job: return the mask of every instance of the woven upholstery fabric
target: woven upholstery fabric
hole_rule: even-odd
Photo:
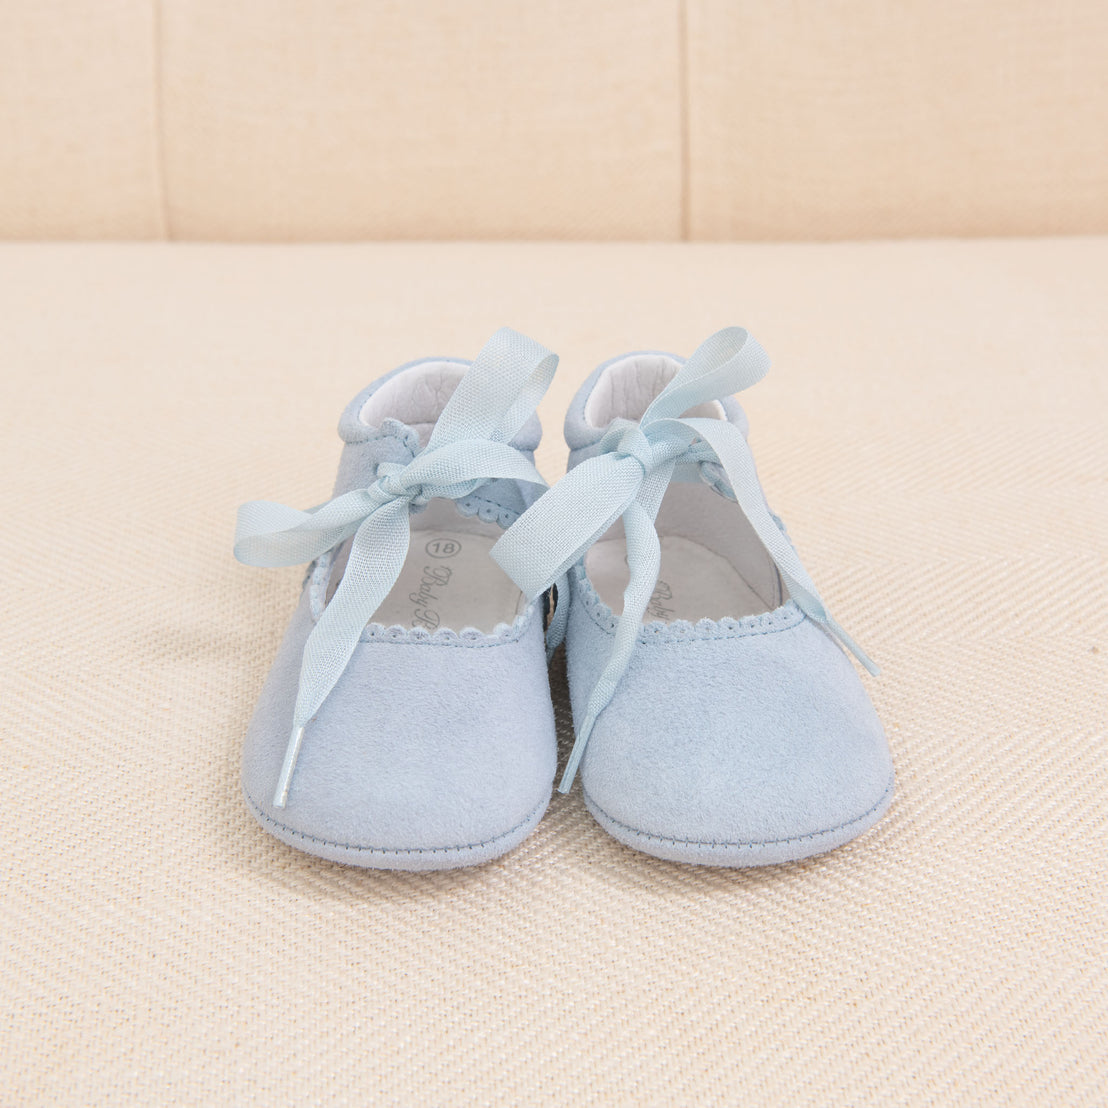
[[[399,0],[97,0],[5,0],[0,48],[0,237],[296,241],[368,239],[831,239],[891,236],[1108,233],[1108,6],[1100,0],[825,0],[813,5],[740,0],[424,0],[419,5]]]
[[[692,239],[839,239],[937,235],[1018,235],[1108,231],[1108,85],[1103,76],[1108,49],[1108,8],[1094,0],[1012,0],[935,4],[933,0],[824,0],[817,4],[768,4],[758,0],[688,0],[688,233]]]
[[[681,214],[681,100],[677,0],[529,0],[425,0],[417,6],[405,0],[320,5],[314,0],[284,0],[275,19],[271,0],[163,0],[162,134],[170,237],[187,239],[520,238],[672,239],[679,235]]]
[[[825,246],[8,246],[0,249],[0,290],[5,306],[1,407],[0,550],[12,571],[0,626],[4,695],[0,943],[0,1104],[341,1104],[1102,1105],[1108,1100],[1108,825],[1108,554],[1108,239]],[[832,608],[885,667],[868,685],[889,733],[900,789],[889,817],[859,840],[825,858],[748,873],[681,867],[631,852],[607,837],[585,812],[579,791],[556,799],[535,835],[506,859],[469,872],[417,875],[362,872],[296,853],[267,836],[244,810],[237,777],[242,733],[298,591],[300,571],[241,568],[230,555],[235,505],[254,496],[308,506],[328,496],[340,447],[334,428],[343,406],[371,377],[420,354],[472,355],[495,326],[512,324],[561,352],[563,365],[541,412],[548,432],[538,464],[553,479],[565,463],[559,423],[568,399],[595,362],[630,348],[689,350],[719,325],[746,324],[775,358],[769,378],[744,396],[763,480]],[[554,688],[563,745],[569,731],[564,680],[556,658]]]
[[[5,0],[0,38],[0,238],[163,238],[167,234],[160,201],[159,120],[155,96],[157,9],[149,0],[53,0],[48,5],[29,0]]]

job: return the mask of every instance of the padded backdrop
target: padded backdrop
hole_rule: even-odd
[[[0,238],[163,238],[167,229],[160,197],[159,120],[157,101],[157,8],[148,0],[69,0],[4,0],[0,13]]]
[[[945,0],[826,0],[805,4],[767,3],[762,0],[688,0],[688,151],[690,236],[699,239],[841,239],[907,236],[1052,234],[1108,230],[1108,5],[1096,0]]]
[[[423,0],[97,0],[5,0],[0,38],[0,237],[249,240],[504,238],[704,240],[1108,232],[1108,6],[1100,0],[829,0],[803,5],[741,0]]]
[[[679,233],[681,96],[678,80],[678,6],[675,0],[559,0],[555,2],[411,0],[343,0],[322,5],[316,0],[163,0],[163,139],[170,231],[174,237],[219,239],[478,238],[673,238]]]
[[[0,550],[9,569],[0,628],[4,713],[0,736],[0,1103],[7,1105],[767,1105],[1103,1106],[1108,1100],[1108,372],[1108,238],[1048,241],[817,246],[7,246],[0,249],[0,295],[6,305],[0,395]],[[297,594],[301,571],[242,568],[230,556],[235,505],[254,496],[310,506],[328,495],[339,453],[335,423],[347,400],[375,375],[419,354],[472,354],[498,324],[517,325],[564,355],[543,413],[547,436],[538,463],[554,479],[565,460],[558,426],[569,397],[596,361],[634,347],[688,351],[714,328],[744,322],[775,359],[769,378],[745,395],[762,478],[835,613],[885,667],[868,685],[890,736],[900,787],[890,815],[870,833],[827,857],[748,873],[662,863],[617,845],[587,816],[578,791],[556,799],[536,834],[507,858],[473,871],[419,876],[358,871],[296,853],[265,834],[244,810],[237,781],[241,736]],[[556,659],[555,694],[565,757],[567,697]]]

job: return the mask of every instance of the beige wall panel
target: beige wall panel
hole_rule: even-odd
[[[162,228],[158,175],[155,67],[156,15],[151,0],[5,0],[0,8],[0,238],[140,238],[161,236]]]
[[[688,0],[689,84],[689,229],[693,238],[840,238],[877,236],[1030,234],[1108,230],[1108,6],[1101,0],[1001,0],[938,4],[924,0],[826,0],[805,4],[766,4],[761,0]]]
[[[165,152],[172,237],[211,239],[478,238],[484,237],[677,238],[681,230],[680,14],[677,0],[630,0],[600,5],[591,0],[536,4],[506,0],[350,3],[166,0],[163,6]]]

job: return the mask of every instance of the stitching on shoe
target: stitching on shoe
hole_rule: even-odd
[[[418,627],[408,628],[396,624],[388,626],[373,622],[369,623],[360,635],[360,642],[457,647],[469,649],[493,648],[520,642],[530,629],[539,605],[532,600],[510,625],[501,621],[491,633],[468,627],[458,631],[448,628],[439,628],[432,632]],[[304,584],[310,589],[309,599],[310,615],[313,623],[317,623],[324,609],[322,601],[335,552],[332,548],[309,565]]]
[[[798,626],[807,618],[791,598],[772,611],[744,617],[723,617],[717,620],[704,618],[695,622],[684,620],[669,622],[654,620],[643,624],[638,631],[637,646],[670,646],[692,641],[723,641],[782,632]],[[578,563],[573,570],[574,594],[595,626],[608,636],[614,636],[617,619],[612,610],[599,596],[586,574],[582,563]]]
[[[520,516],[519,512],[487,497],[483,497],[475,493],[454,502],[459,512],[464,516],[471,516],[475,515],[487,522],[495,522],[503,529],[507,529]]]
[[[456,846],[400,849],[356,845],[325,839],[299,831],[279,822],[267,814],[244,789],[243,795],[254,814],[263,821],[284,833],[320,846],[333,847],[351,851],[399,858],[425,854],[442,854],[463,853],[492,845],[513,835],[530,822],[549,802],[549,798],[542,801],[521,821],[507,831],[484,841]]]
[[[812,840],[829,835],[863,821],[879,808],[892,793],[895,783],[895,775],[890,777],[889,783],[879,799],[861,815],[833,827],[803,835],[772,840],[723,842],[676,839],[640,830],[622,822],[609,814],[583,790],[586,801],[606,820],[618,827],[637,836],[668,845],[694,847],[708,850],[717,849],[745,848],[752,849]]]
[[[494,648],[519,642],[529,630],[534,618],[537,607],[533,601],[511,625],[501,623],[492,633],[470,628],[458,632],[448,628],[440,628],[431,633],[420,627],[406,628],[400,625],[385,626],[371,622],[362,633],[360,641],[365,642],[456,647],[471,649]]]

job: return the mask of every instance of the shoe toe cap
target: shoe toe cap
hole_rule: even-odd
[[[243,786],[250,809],[268,831],[302,850],[349,863],[378,868],[433,869],[476,863],[503,853],[526,835],[541,817],[549,798],[555,766],[555,740],[539,621],[532,632],[491,649],[393,642],[362,642],[333,692],[307,727],[285,807],[277,808],[271,803],[289,735],[300,651],[283,649],[253,717],[244,747]]]
[[[630,846],[676,860],[735,866],[766,864],[815,855],[850,840],[877,821],[891,802],[894,770],[882,727],[848,658],[821,630],[807,621],[778,634],[640,648],[617,696],[596,725],[581,771],[587,804],[605,828]]]

